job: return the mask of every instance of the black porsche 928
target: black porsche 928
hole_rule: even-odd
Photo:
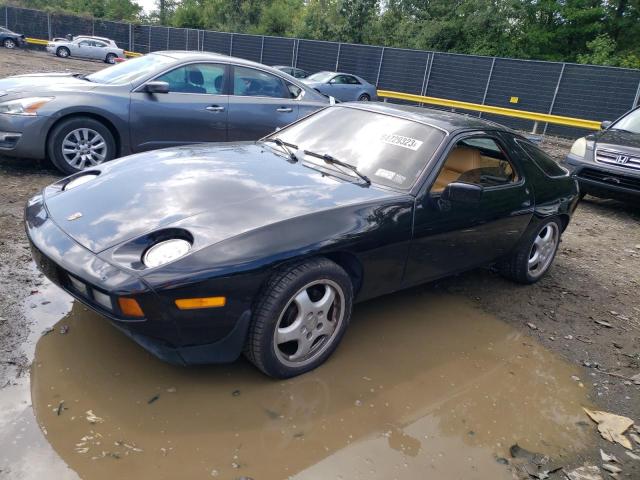
[[[232,362],[243,352],[265,374],[282,378],[301,374],[318,366],[332,354],[345,332],[355,302],[487,264],[496,264],[504,275],[520,283],[534,283],[550,268],[563,233],[578,202],[577,184],[564,169],[524,137],[497,124],[452,113],[384,104],[342,104],[325,108],[255,143],[192,145],[144,153],[103,164],[54,183],[30,200],[26,209],[26,228],[36,263],[49,278],[79,300],[109,318],[112,323],[158,357],[177,364]]]

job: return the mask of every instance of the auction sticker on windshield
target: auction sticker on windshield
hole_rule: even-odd
[[[381,137],[382,142],[392,145],[394,145],[413,150],[417,151],[423,143],[422,141],[413,138],[395,134],[383,134]]]

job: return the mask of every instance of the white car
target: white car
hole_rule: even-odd
[[[56,38],[47,44],[46,50],[50,53],[62,58],[66,58],[71,56],[76,57],[101,60],[110,64],[116,63],[116,58],[125,58],[125,54],[123,49],[117,47],[114,41],[100,37],[78,36],[71,40]]]

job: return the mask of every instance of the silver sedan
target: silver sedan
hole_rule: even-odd
[[[105,39],[94,38],[90,37],[77,37],[73,40],[55,39],[48,43],[46,50],[50,53],[62,58],[66,58],[71,56],[92,59],[101,60],[107,63],[111,64],[115,63],[117,58],[125,58],[125,54],[123,49],[117,47],[114,42],[110,42]]]
[[[377,100],[377,92],[376,87],[360,77],[352,74],[326,71],[321,71],[301,80],[317,91],[325,95],[333,97],[343,102],[350,101],[373,101]]]

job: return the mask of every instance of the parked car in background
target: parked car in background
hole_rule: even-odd
[[[86,305],[112,320],[113,324],[160,358],[179,364],[232,362],[243,352],[263,373],[280,378],[295,376],[319,366],[334,352],[349,324],[353,303],[480,266],[497,263],[503,275],[524,285],[538,281],[551,267],[560,239],[578,202],[577,182],[551,160],[551,167],[536,157],[537,147],[520,135],[493,123],[462,115],[414,107],[353,103],[327,107],[257,142],[190,146],[145,153],[96,167],[53,184],[29,201],[24,218],[35,262],[50,279]]]
[[[355,75],[337,72],[322,71],[311,75],[304,79],[303,82],[318,91],[326,95],[331,96],[341,101],[372,101],[377,100],[377,92],[376,87],[360,77]]]
[[[98,37],[79,36],[71,40],[57,38],[48,43],[45,50],[50,53],[62,58],[73,57],[101,60],[107,63],[114,64],[117,58],[125,58],[124,50],[120,48],[112,41]]]
[[[614,122],[603,122],[602,130],[586,136],[575,141],[570,151],[563,163],[579,181],[582,194],[588,194],[605,198],[615,198],[628,201],[640,202],[640,107],[627,113]]]
[[[305,78],[309,76],[309,73],[302,69],[294,67],[288,66],[277,65],[272,67],[290,75],[294,77],[295,78]]]
[[[23,47],[27,44],[26,40],[25,35],[16,33],[4,27],[0,27],[0,45],[6,48],[11,49],[19,47]]]
[[[260,64],[224,55],[196,52],[158,52],[129,60],[88,75],[66,73],[21,75],[0,80],[0,89],[4,94],[0,99],[0,153],[23,158],[43,158],[46,154],[60,170],[69,174],[123,155],[164,147],[214,141],[255,140],[330,103],[330,99],[280,71]]]

